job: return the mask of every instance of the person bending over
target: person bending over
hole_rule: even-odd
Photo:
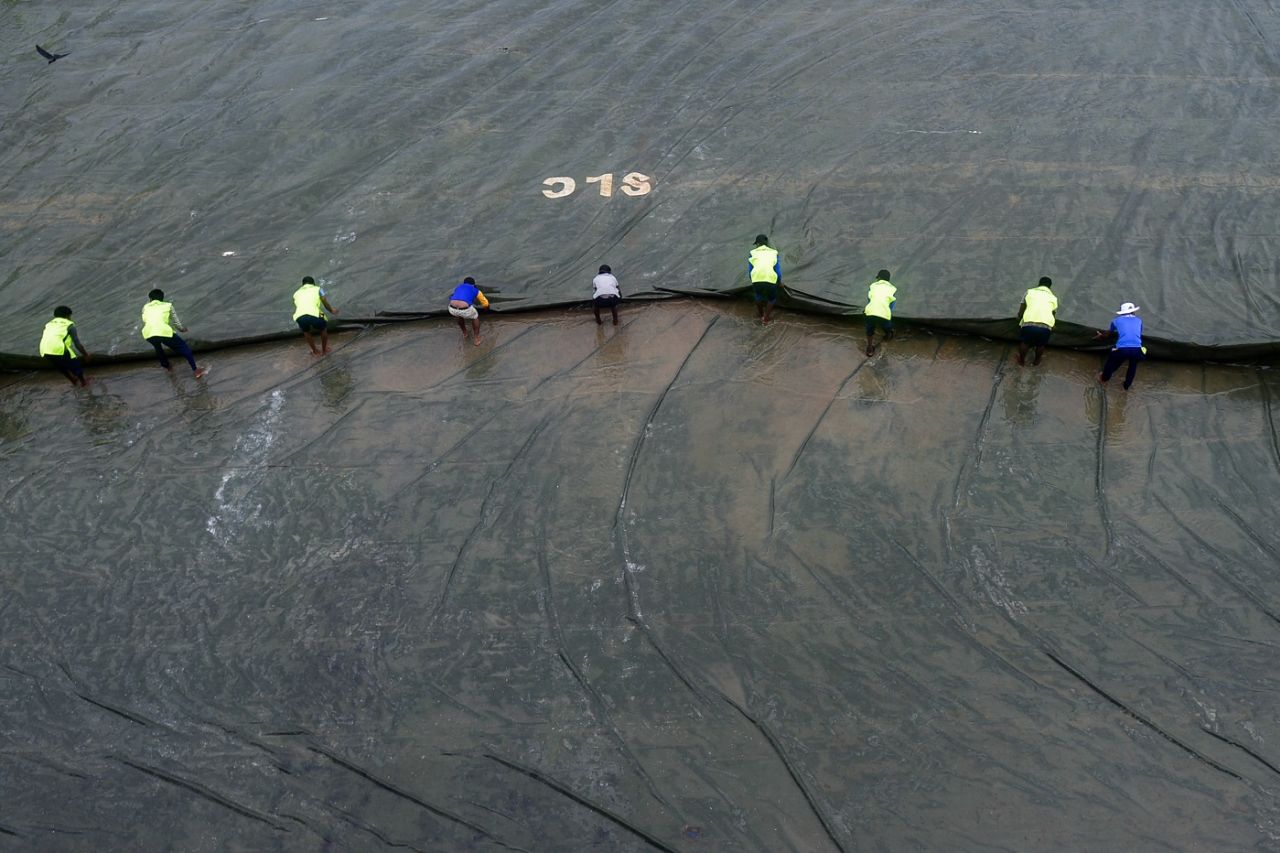
[[[593,308],[596,321],[598,325],[602,324],[601,309],[606,307],[612,315],[612,324],[617,326],[619,322],[617,308],[621,298],[619,284],[616,278],[612,274],[610,266],[606,264],[599,267],[599,274],[593,278]]]
[[[768,235],[760,234],[755,238],[754,246],[749,256],[748,271],[752,285],[752,292],[758,317],[764,325],[770,322],[782,282],[779,255],[775,248],[770,247]]]
[[[1116,313],[1117,317],[1111,322],[1109,330],[1096,332],[1095,338],[1114,341],[1114,345],[1107,357],[1102,371],[1098,375],[1098,381],[1105,385],[1121,364],[1128,363],[1126,374],[1123,384],[1124,390],[1129,390],[1133,384],[1139,362],[1144,360],[1146,350],[1142,343],[1142,320],[1137,315],[1139,307],[1130,302],[1125,302]]]
[[[79,339],[74,323],[71,319],[72,309],[64,304],[55,308],[53,318],[45,326],[42,333],[39,350],[43,359],[54,367],[75,386],[88,386],[89,380],[85,377],[82,361],[89,360],[90,354]]]
[[[456,318],[464,336],[464,340],[468,338],[467,320],[471,323],[473,344],[480,345],[481,339],[479,313],[476,306],[488,309],[489,303],[486,297],[477,287],[474,278],[467,276],[451,293],[448,309],[449,313]]]
[[[883,341],[891,340],[893,336],[892,311],[896,303],[896,288],[890,281],[890,272],[886,269],[881,269],[869,287],[866,307],[864,311],[866,318],[865,330],[867,339],[866,354],[868,358],[875,354],[874,335],[877,325],[881,327],[884,334]]]
[[[325,291],[317,286],[313,277],[305,276],[302,280],[302,284],[293,295],[295,306],[294,319],[303,333],[312,355],[317,356],[329,353],[326,315],[325,310],[336,316],[339,312],[328,301]],[[321,348],[317,348],[312,335],[318,332],[320,336]]]
[[[1050,277],[1043,276],[1036,287],[1027,290],[1019,307],[1020,327],[1019,343],[1017,362],[1019,366],[1025,366],[1025,357],[1029,348],[1035,347],[1033,365],[1039,365],[1050,337],[1055,322],[1058,299],[1051,289],[1052,281]]]
[[[208,372],[205,368],[198,368],[191,348],[174,330],[175,326],[185,333],[187,329],[181,322],[171,302],[164,301],[164,292],[159,289],[152,289],[148,295],[149,301],[143,306],[141,335],[153,346],[163,369],[172,370],[164,348],[166,347],[184,357],[193,371],[195,378],[200,378]]]

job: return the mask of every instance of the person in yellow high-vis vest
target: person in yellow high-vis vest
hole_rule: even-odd
[[[293,298],[295,306],[294,319],[303,333],[312,354],[318,356],[329,352],[326,317],[324,311],[328,310],[333,315],[340,313],[328,301],[324,290],[317,286],[313,277],[305,276],[302,280],[302,285],[295,291]],[[321,348],[317,348],[312,336],[313,332],[319,332],[321,339]]]
[[[152,289],[148,295],[149,301],[143,306],[141,334],[144,339],[153,346],[163,369],[168,370],[172,369],[164,350],[167,347],[185,358],[197,379],[202,377],[207,373],[207,369],[197,367],[193,352],[185,340],[176,333],[174,327],[183,332],[188,330],[181,322],[171,302],[164,301],[164,292],[159,289]]]
[[[1056,310],[1058,306],[1058,299],[1051,289],[1052,281],[1050,277],[1043,276],[1036,287],[1027,290],[1019,307],[1020,327],[1019,345],[1017,359],[1018,366],[1024,366],[1026,354],[1029,348],[1035,347],[1033,365],[1039,365],[1056,321]]]
[[[70,307],[63,305],[55,307],[53,318],[44,326],[39,347],[39,352],[43,359],[55,368],[74,385],[83,386],[89,385],[89,380],[85,378],[82,361],[88,361],[91,356],[79,339],[74,323],[71,319],[72,311]]]
[[[758,317],[764,325],[770,321],[782,282],[779,255],[776,249],[772,248],[766,235],[760,234],[755,238],[754,247],[749,255],[748,270]]]
[[[869,287],[866,307],[864,309],[866,320],[865,330],[867,339],[866,354],[868,358],[875,355],[874,335],[877,325],[881,326],[885,342],[893,338],[892,312],[896,302],[896,288],[890,281],[890,272],[886,269],[881,269]]]

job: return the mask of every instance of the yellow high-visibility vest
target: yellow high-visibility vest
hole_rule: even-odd
[[[171,303],[153,299],[142,308],[142,327],[141,334],[144,339],[155,337],[167,338],[174,336],[174,331],[169,321],[172,309]]]
[[[773,248],[766,246],[757,246],[750,252],[751,279],[752,283],[777,283],[779,278],[778,274],[775,269],[778,259],[778,252]]]
[[[323,312],[320,289],[316,284],[304,284],[293,295],[295,305],[294,320],[302,316],[313,316],[323,319],[325,316]]]
[[[1047,286],[1037,286],[1026,291],[1024,296],[1025,310],[1021,319],[1021,324],[1036,323],[1052,328],[1055,323],[1054,313],[1058,306],[1058,299]]]
[[[887,320],[891,319],[892,304],[896,296],[896,287],[886,280],[877,280],[870,285],[868,292],[868,301],[864,313],[869,316],[879,317]]]
[[[46,324],[43,330],[40,345],[40,355],[60,355],[67,354],[73,359],[78,357],[71,339],[70,328],[74,325],[73,321],[67,318],[55,317]]]

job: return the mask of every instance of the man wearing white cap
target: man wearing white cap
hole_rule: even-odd
[[[1108,355],[1102,371],[1098,376],[1098,381],[1105,384],[1120,366],[1127,361],[1128,365],[1123,388],[1129,390],[1134,380],[1139,362],[1144,359],[1145,349],[1142,344],[1142,319],[1136,315],[1140,308],[1131,302],[1125,302],[1116,313],[1117,317],[1111,322],[1109,331],[1098,331],[1094,337],[1098,339],[1114,339],[1114,346]]]

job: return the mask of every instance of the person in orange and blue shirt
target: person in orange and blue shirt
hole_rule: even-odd
[[[477,287],[474,278],[467,276],[451,293],[448,309],[449,313],[457,319],[465,339],[468,338],[467,320],[470,320],[473,334],[473,343],[478,346],[481,341],[479,314],[476,305],[486,309],[490,306],[487,298]]]

